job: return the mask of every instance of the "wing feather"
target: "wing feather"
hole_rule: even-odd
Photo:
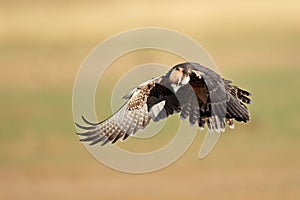
[[[204,127],[205,122],[209,128],[218,132],[225,131],[225,124],[228,124],[232,129],[233,123],[232,119],[239,121],[246,122],[250,120],[250,115],[248,110],[244,103],[248,104],[252,101],[247,97],[251,95],[250,93],[237,87],[232,85],[232,81],[224,79],[217,73],[210,69],[200,65],[196,63],[189,63],[189,69],[191,78],[190,83],[194,90],[198,98],[199,104],[199,108],[195,107],[195,109],[199,109],[200,115],[198,121],[200,127]],[[200,87],[203,87],[203,83],[204,83],[208,93],[205,93],[205,90],[199,90]],[[201,96],[207,96],[207,103],[202,100]],[[182,117],[186,117],[186,112],[192,113],[190,110],[182,113]]]
[[[193,125],[198,121],[200,116],[199,111],[199,105],[195,92],[191,86],[190,84],[187,85],[183,87],[178,90],[177,99],[178,97],[181,107],[181,112],[180,117],[183,119],[187,119],[185,118],[189,117],[189,121],[191,125]]]
[[[152,79],[143,83],[136,88],[132,90],[126,95],[124,97],[127,101],[116,113],[106,120],[102,122],[96,123],[89,122],[87,119],[83,118],[83,122],[88,126],[83,126],[76,123],[77,127],[88,131],[77,134],[84,137],[79,141],[86,142],[90,142],[90,146],[101,142],[101,146],[110,142],[114,143],[122,138],[124,141],[129,136],[135,134],[139,130],[145,129],[145,127],[149,124],[151,119],[154,121],[158,121],[165,118],[169,115],[179,112],[179,104],[173,92],[168,87],[163,85],[163,78],[159,77],[159,78]]]

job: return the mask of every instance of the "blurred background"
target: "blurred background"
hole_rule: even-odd
[[[1,106],[0,119],[1,146],[0,157],[0,199],[173,199],[300,199],[300,138],[299,117],[300,29],[300,2],[296,0],[278,1],[280,0],[252,1],[225,0],[197,1],[72,1],[44,0],[10,1],[0,0],[0,102]],[[186,153],[174,164],[157,172],[139,175],[121,173],[104,166],[92,157],[78,141],[72,119],[72,87],[79,67],[87,55],[96,45],[109,37],[122,31],[143,26],[153,26],[173,29],[192,37],[209,52],[224,77],[231,79],[238,85],[252,92],[254,104],[250,106],[253,121],[248,124],[237,124],[234,131],[229,130],[223,134],[212,154],[200,161],[197,156],[205,131],[199,132],[195,141]],[[127,69],[144,63],[155,62],[171,66],[178,63],[179,58],[165,52],[147,50],[126,55],[117,60],[107,72],[104,80],[103,95],[97,93],[97,99],[104,98],[103,103],[97,103],[98,119],[105,119],[112,111],[99,112],[109,105],[112,85],[124,71],[118,69]],[[158,143],[147,143],[151,148]],[[165,141],[170,140],[169,136],[164,136]],[[134,144],[130,138],[127,144]]]

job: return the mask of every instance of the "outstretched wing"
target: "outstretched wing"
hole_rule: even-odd
[[[85,137],[79,141],[86,142],[90,142],[90,146],[101,142],[103,146],[110,141],[114,143],[120,139],[120,138],[124,140],[129,136],[135,134],[139,130],[143,130],[149,123],[151,119],[154,121],[158,121],[174,113],[179,112],[180,109],[178,101],[173,93],[164,83],[164,77],[160,77],[145,82],[140,85],[123,97],[128,100],[117,112],[105,121],[97,123],[91,123],[83,117],[83,121],[89,126],[82,126],[76,123],[77,127],[87,131],[78,134]]]
[[[190,78],[190,84],[179,89],[178,94],[180,97],[183,92],[190,94],[184,98],[189,100],[182,104],[181,118],[189,118],[190,123],[194,124],[198,122],[200,128],[204,128],[204,125],[207,124],[208,128],[217,132],[224,131],[226,122],[233,129],[233,119],[244,122],[249,121],[250,115],[248,110],[244,103],[252,103],[248,97],[250,93],[241,89],[236,86],[231,85],[231,81],[223,79],[221,76],[212,70],[196,63],[188,63],[188,67]]]

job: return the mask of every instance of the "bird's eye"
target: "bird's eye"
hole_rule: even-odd
[[[179,71],[179,68],[175,68],[175,70]]]

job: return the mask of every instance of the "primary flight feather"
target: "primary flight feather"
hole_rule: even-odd
[[[82,118],[86,125],[82,126],[76,122],[76,126],[86,131],[79,134],[84,137],[79,141],[88,142],[91,146],[100,142],[102,146],[110,142],[114,143],[120,139],[124,140],[129,136],[134,134],[139,130],[144,130],[151,120],[156,122],[178,112],[183,120],[188,118],[191,124],[198,124],[199,128],[203,129],[206,124],[209,129],[218,132],[224,132],[226,124],[231,128],[234,128],[233,120],[247,123],[250,119],[250,114],[245,104],[250,104],[251,100],[249,99],[250,93],[233,85],[231,81],[223,78],[216,72],[199,64],[190,62],[186,62],[173,67],[163,76],[151,79],[139,85],[124,96],[126,103],[113,115],[109,118],[99,123],[92,123],[83,117]]]

